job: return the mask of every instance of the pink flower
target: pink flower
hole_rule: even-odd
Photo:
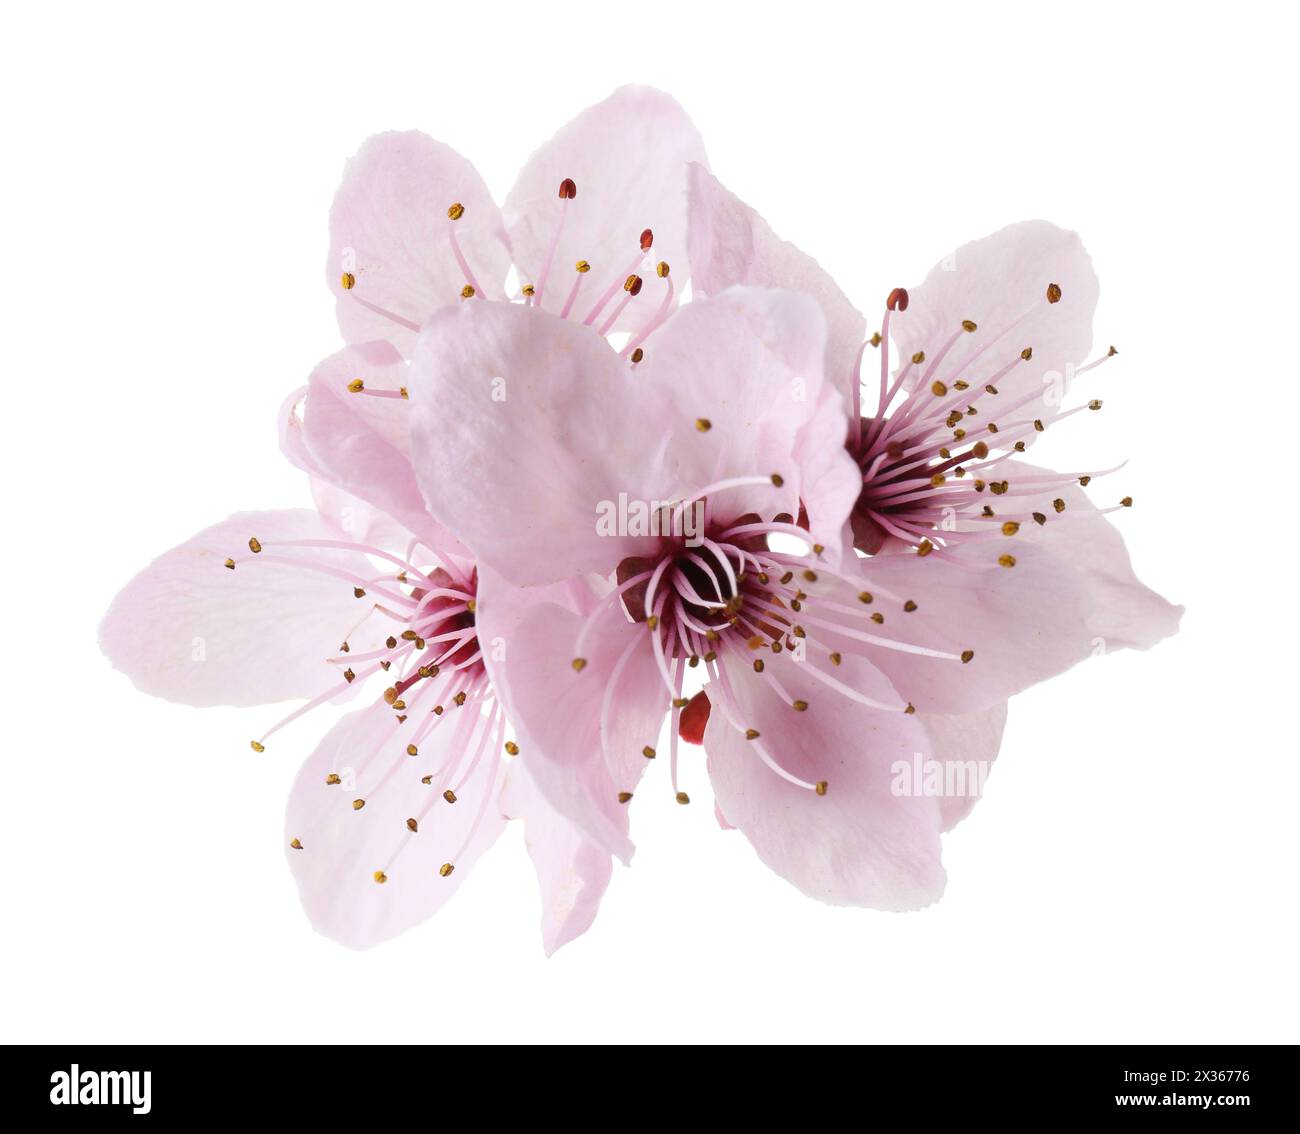
[[[664,712],[673,713],[669,779],[680,800],[676,745],[687,707],[703,740],[723,824],[743,829],[766,862],[805,891],[826,900],[911,909],[940,894],[939,835],[967,812],[975,797],[919,799],[891,791],[889,772],[906,753],[944,762],[994,759],[1010,695],[1104,649],[1148,646],[1175,629],[1180,612],[1135,579],[1118,535],[1073,486],[1097,473],[1054,475],[1011,461],[1048,422],[1066,417],[1044,375],[1059,368],[1059,390],[1087,351],[1096,284],[1078,239],[1046,225],[1021,226],[958,252],[959,276],[935,274],[911,296],[896,290],[883,331],[882,394],[871,418],[790,405],[795,378],[817,406],[830,406],[818,363],[844,383],[856,411],[865,324],[826,275],[698,170],[690,256],[697,288],[718,298],[691,305],[661,331],[654,356],[630,375],[568,327],[516,309],[470,309],[434,318],[421,336],[412,370],[418,479],[432,514],[459,534],[499,579],[483,593],[483,622],[511,646],[503,681],[540,790],[593,840],[626,858],[631,848],[615,825],[653,751]],[[601,537],[590,524],[593,509],[618,497],[706,505],[706,540],[693,552],[678,535]],[[584,576],[604,580],[605,604],[584,620],[528,595],[529,588]],[[723,289],[730,284],[793,285],[820,301],[829,334],[812,344],[809,311],[788,294]],[[984,397],[1005,408],[983,442],[965,441]],[[800,534],[804,522],[813,551],[803,558],[768,550],[769,535]],[[681,696],[685,669],[704,661],[707,699],[693,704]],[[887,354],[891,334],[908,360],[891,376]],[[846,455],[852,462],[852,506],[843,509]],[[513,391],[499,406],[488,402],[493,382]],[[849,543],[874,553],[865,559],[839,553]],[[1017,341],[1009,363],[998,350]]]
[[[1096,398],[1065,409],[1062,400],[1070,385],[1116,353],[1112,347],[1087,364],[1099,285],[1079,237],[1042,221],[1019,224],[964,246],[936,266],[919,286],[890,294],[878,334],[866,338],[866,320],[810,257],[777,237],[763,220],[700,166],[692,170],[690,253],[697,294],[712,294],[737,284],[798,288],[818,301],[829,324],[826,369],[852,407],[844,446],[860,470],[860,489],[845,539],[870,556],[858,561],[858,583],[869,591],[894,593],[911,601],[903,617],[909,639],[949,650],[970,642],[978,651],[982,680],[977,686],[946,679],[936,660],[923,654],[900,656],[890,676],[926,713],[1001,713],[988,696],[1001,699],[1086,657],[1125,647],[1145,649],[1175,631],[1182,611],[1146,587],[1134,576],[1122,538],[1104,515],[1131,505],[1129,496],[1098,510],[1081,489],[1114,469],[1089,469],[1060,474],[1018,458],[1049,427],[1102,405]],[[858,411],[864,354],[879,348],[878,392]]]
[[[339,720],[304,763],[291,793],[286,819],[287,851],[307,913],[318,930],[352,947],[366,947],[425,920],[455,892],[475,860],[500,835],[506,815],[522,817],[543,890],[543,932],[548,953],[587,928],[609,878],[609,856],[595,854],[538,796],[523,767],[503,756],[517,748],[483,665],[483,649],[474,624],[476,575],[468,562],[409,538],[400,552],[360,541],[339,523],[340,511],[369,539],[397,533],[396,525],[356,500],[334,494],[324,510],[239,513],[159,557],[118,594],[101,627],[102,650],[143,692],[194,705],[258,705],[289,699],[307,700],[251,743],[256,752],[269,751],[279,730],[324,702],[344,700],[372,679],[386,684],[384,695]]]
[[[794,293],[740,288],[685,307],[661,330],[656,350],[634,370],[619,362],[595,335],[543,312],[509,305],[469,305],[434,316],[419,339],[410,376],[414,467],[431,514],[472,547],[480,565],[479,633],[505,644],[503,658],[488,660],[540,792],[593,842],[627,859],[626,809],[656,750],[665,715],[671,715],[667,778],[680,803],[690,802],[678,765],[678,737],[687,669],[702,669],[713,706],[703,738],[720,815],[744,831],[767,863],[802,889],[827,901],[906,909],[928,904],[943,890],[939,835],[946,817],[936,797],[895,793],[893,779],[900,760],[971,758],[970,736],[996,749],[1002,688],[1016,680],[995,665],[990,679],[961,649],[917,643],[899,612],[904,597],[882,590],[869,604],[837,566],[841,535],[862,480],[843,443],[846,422],[840,397],[822,378],[825,326],[814,302]],[[927,732],[894,674],[907,675],[921,657],[986,714]],[[597,520],[613,501],[656,502],[660,529],[604,528]],[[541,588],[593,579],[602,600],[586,617],[547,599]],[[807,555],[769,550],[769,535],[802,537]],[[698,503],[704,508],[695,537],[674,523]],[[1045,611],[1049,631],[1077,616]],[[871,616],[890,610],[885,629]]]
[[[407,358],[422,324],[437,310],[471,300],[505,300],[507,275],[513,261],[519,279],[515,298],[607,333],[628,332],[625,354],[631,355],[672,310],[677,298],[668,266],[685,260],[686,163],[705,161],[701,138],[679,106],[665,94],[646,87],[623,87],[570,122],[529,158],[500,210],[474,167],[449,147],[415,131],[372,136],[349,163],[330,214],[331,243],[326,270],[343,336],[350,345],[388,339]]]
[[[543,892],[543,941],[549,953],[588,928],[610,876],[610,859],[549,806],[521,763],[501,757],[517,750],[475,626],[477,568],[462,543],[428,517],[411,469],[403,356],[423,320],[441,307],[503,296],[511,250],[529,280],[525,304],[569,316],[591,338],[621,330],[630,333],[626,357],[672,312],[676,297],[666,261],[653,274],[659,294],[648,311],[634,306],[651,253],[684,259],[686,162],[704,159],[699,137],[672,99],[646,88],[624,88],[577,118],[529,159],[501,214],[470,164],[441,144],[415,132],[374,137],[349,165],[331,213],[330,279],[348,348],[326,360],[284,405],[280,434],[285,454],[311,476],[318,512],[241,513],[164,554],[119,593],[101,628],[103,651],[146,692],[194,705],[256,705],[304,697],[307,702],[252,743],[258,753],[278,730],[317,706],[352,695],[370,677],[389,682],[384,697],[340,720],[306,761],[291,793],[286,826],[289,859],[311,922],[322,932],[356,948],[373,944],[425,919],[453,894],[476,858],[500,834],[505,816],[521,816]],[[547,598],[578,613],[590,606],[590,593],[552,587]]]

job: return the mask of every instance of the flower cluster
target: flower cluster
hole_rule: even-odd
[[[700,137],[677,104],[657,91],[625,87],[579,116],[531,156],[501,208],[467,160],[419,132],[377,135],[349,162],[332,208],[326,275],[345,344],[285,400],[279,423],[282,452],[311,479],[313,510],[238,513],[159,557],[119,593],[100,630],[104,653],[145,692],[198,706],[304,701],[251,743],[269,753],[279,730],[320,704],[362,697],[306,758],[287,806],[285,849],[312,924],[348,946],[365,947],[423,921],[446,901],[511,818],[521,818],[542,891],[544,944],[549,953],[590,926],[617,859],[630,859],[629,814],[639,791],[669,790],[682,805],[707,766],[720,826],[742,830],[767,866],[822,901],[904,911],[933,903],[944,889],[940,839],[979,795],[900,784],[900,769],[986,767],[998,750],[1010,696],[1088,657],[1123,647],[1146,648],[1174,631],[1181,611],[1139,583],[1107,512],[1132,504],[1127,496],[1097,508],[1082,489],[1114,470],[1052,471],[1024,459],[1042,433],[1101,401],[1070,402],[1073,384],[1117,352],[1091,349],[1097,280],[1079,237],[1043,222],[1017,224],[956,250],[918,284],[885,297],[876,331],[815,261],[782,239],[709,173]]]

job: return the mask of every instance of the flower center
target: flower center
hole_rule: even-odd
[[[411,545],[404,559],[376,547],[343,540],[287,540],[262,542],[255,537],[249,539],[249,555],[224,561],[229,570],[273,563],[337,577],[360,600],[371,599],[363,616],[344,637],[338,655],[325,659],[347,685],[380,672],[395,675],[383,695],[400,725],[418,702],[435,701],[413,731],[412,746],[432,728],[447,706],[484,702],[491,696],[476,630],[476,570],[456,564],[420,568],[411,563],[418,545]],[[302,558],[292,553],[308,549],[355,551],[385,562],[388,569],[376,575],[363,576],[314,558]],[[394,623],[382,647],[354,655],[347,639],[376,617]],[[260,752],[268,738],[289,723],[339,694],[337,681],[316,698],[303,705],[251,743]]]
[[[851,518],[855,547],[874,555],[890,537],[912,546],[919,555],[939,554],[961,543],[1016,535],[1022,523],[1046,524],[1049,515],[1023,502],[1074,482],[1083,484],[1114,469],[1054,475],[1016,484],[1001,475],[1006,462],[1026,449],[1026,440],[1048,427],[1041,418],[1030,417],[1030,405],[1044,397],[1045,389],[1035,388],[1020,397],[999,401],[998,382],[1033,357],[1033,346],[1009,347],[1008,335],[1039,309],[1037,304],[992,333],[983,333],[974,321],[964,319],[931,357],[919,350],[890,378],[890,314],[907,309],[908,293],[896,288],[887,300],[881,331],[862,345],[851,378],[853,420],[846,446],[862,472],[863,484]],[[879,395],[873,417],[860,411],[862,358],[868,345],[881,348]],[[976,389],[961,375],[989,351],[1004,353],[1006,361]],[[1100,400],[1053,415],[1052,425],[1084,410],[1100,410]],[[1106,355],[1074,371],[1078,378],[1118,352],[1111,346]],[[1062,289],[1051,283],[1044,294],[1048,304],[1059,302]],[[1015,555],[1000,554],[996,563],[1013,568]],[[975,344],[965,352],[954,348],[969,335]],[[1052,503],[1055,514],[1066,510],[1060,496]],[[1120,506],[1132,505],[1127,496]]]

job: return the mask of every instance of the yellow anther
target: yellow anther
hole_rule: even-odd
[[[295,837],[291,841],[290,845],[292,849],[300,850],[304,848],[299,838]]]
[[[447,877],[451,875],[455,869],[452,863],[448,862],[443,864],[439,869],[439,874],[443,877]]]
[[[355,277],[352,272],[343,272],[340,281],[341,285],[344,290],[350,290],[354,287],[356,282]]]
[[[463,204],[456,202],[451,205],[447,211],[448,218],[454,221],[459,220],[464,214],[464,208]]]
[[[385,884],[388,880],[386,873],[382,871],[375,871],[373,875],[374,881],[379,884]]]

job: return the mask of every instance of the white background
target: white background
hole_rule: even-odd
[[[7,16],[3,93],[4,547],[3,921],[5,1041],[1296,1041],[1296,674],[1294,433],[1298,335],[1294,24],[1282,6],[1071,5],[566,3],[252,6],[24,6]],[[1188,608],[1181,634],[1149,653],[1104,657],[1018,697],[985,801],[946,841],[948,896],[934,909],[905,916],[819,906],[761,867],[742,835],[717,831],[697,749],[684,765],[690,809],[646,785],[638,795],[636,865],[617,873],[594,929],[548,962],[540,950],[536,885],[517,830],[510,830],[441,915],[389,945],[357,955],[314,935],[301,915],[280,846],[282,806],[296,761],[328,722],[309,718],[262,758],[246,742],[279,711],[196,711],[144,698],[98,654],[95,627],[114,591],[151,557],[233,510],[307,504],[304,482],[276,453],[276,405],[338,341],[322,273],[328,207],[343,161],[371,131],[417,126],[463,151],[502,198],[524,156],[574,113],[628,80],[669,89],[696,119],[719,177],[822,262],[873,320],[890,286],[913,284],[950,248],[1018,219],[1043,216],[1082,232],[1103,280],[1096,337],[1123,352],[1089,379],[1107,409],[1075,419],[1035,454],[1065,469],[1132,458],[1112,493],[1132,492],[1138,506],[1118,516],[1144,580]]]

